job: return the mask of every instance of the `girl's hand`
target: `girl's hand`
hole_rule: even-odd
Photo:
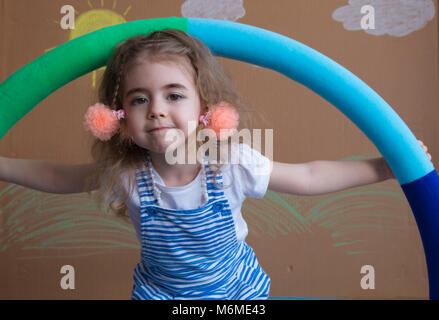
[[[419,142],[421,146],[427,154],[430,160],[432,159],[431,155],[427,152],[428,148],[425,146],[421,140],[418,140],[418,142]]]
[[[387,175],[389,178],[390,179],[396,179],[390,167],[387,162],[388,161],[384,161],[385,163],[385,164]],[[418,141],[423,149],[427,154],[430,160],[432,159],[431,155],[427,152],[428,150],[427,145],[426,147],[422,141],[418,139]]]

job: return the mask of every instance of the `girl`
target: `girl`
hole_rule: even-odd
[[[236,128],[237,112],[243,114],[244,106],[236,90],[216,59],[202,42],[179,30],[163,30],[144,36],[136,36],[119,44],[108,62],[99,91],[100,102],[87,111],[87,125],[97,138],[92,148],[94,163],[83,165],[67,165],[43,161],[0,158],[0,179],[50,193],[75,193],[96,190],[99,202],[108,204],[118,215],[131,218],[141,245],[141,258],[133,273],[132,299],[265,299],[269,296],[270,280],[259,264],[253,251],[246,243],[247,226],[241,215],[241,206],[246,197],[262,198],[268,189],[278,192],[301,195],[317,195],[382,181],[394,177],[384,158],[349,162],[320,161],[298,164],[273,162],[246,144],[232,143],[231,137],[226,135],[228,144],[217,144],[221,159],[221,145],[228,147],[227,162],[215,167],[209,150],[193,163],[170,163],[168,153],[171,143],[167,134],[174,131],[184,133],[177,146],[185,151],[185,160],[189,155],[189,140],[205,127],[216,128]],[[102,123],[107,108],[114,120]],[[231,157],[238,154],[239,165],[230,164]],[[195,128],[189,125],[192,120],[199,125]],[[225,139],[220,135],[215,135],[216,140]]]

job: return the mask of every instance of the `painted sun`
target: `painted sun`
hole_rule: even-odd
[[[115,12],[117,5],[117,0],[112,0],[111,9],[106,9],[104,0],[100,0],[100,8],[95,8],[89,0],[87,0],[88,6],[92,9],[80,14],[75,8],[75,28],[69,31],[69,37],[67,41],[71,40],[91,32],[110,26],[127,22],[125,18],[128,13],[131,9],[131,4],[126,8],[122,14]],[[96,72],[106,69],[102,67],[92,72],[92,87],[96,88]],[[54,47],[45,50],[46,52],[52,50]],[[53,21],[59,25],[61,21]]]

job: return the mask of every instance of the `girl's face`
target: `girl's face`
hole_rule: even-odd
[[[156,153],[165,153],[169,145],[176,145],[174,136],[170,139],[165,139],[166,133],[171,130],[179,129],[184,133],[185,141],[179,141],[179,145],[185,142],[190,135],[194,133],[193,124],[188,132],[189,121],[194,121],[197,127],[200,113],[200,101],[198,91],[194,82],[193,76],[189,70],[192,68],[185,59],[179,57],[177,61],[163,61],[157,62],[144,60],[141,64],[135,65],[130,69],[125,78],[123,97],[123,106],[126,113],[128,131],[137,145]],[[167,129],[156,130],[163,127]]]

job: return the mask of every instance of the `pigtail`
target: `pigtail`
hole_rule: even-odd
[[[135,144],[132,138],[128,133],[126,122],[127,113],[124,120],[120,124],[120,129],[118,133],[115,137],[117,142],[115,151],[119,153],[123,157],[131,152]],[[111,107],[117,110],[123,110],[122,101],[120,97],[121,86],[121,82],[125,74],[125,70],[127,62],[126,54],[120,53],[119,59],[120,57],[119,71],[116,76],[114,91],[112,100]]]
[[[122,76],[124,72],[125,63],[123,62],[122,61],[121,67],[117,76],[116,81],[115,88],[113,96],[113,101],[112,99],[111,107],[113,107],[117,110],[116,100],[117,100],[119,92],[120,84]],[[120,100],[119,98],[119,102],[121,102]],[[122,104],[120,103],[119,103],[120,105]]]

